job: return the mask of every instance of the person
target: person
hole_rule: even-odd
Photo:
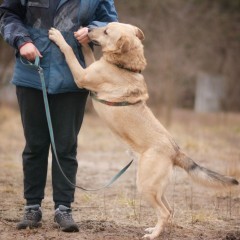
[[[78,163],[76,159],[77,151],[77,137],[83,120],[85,105],[88,94],[87,90],[77,88],[63,55],[55,44],[48,39],[48,31],[52,26],[61,31],[66,40],[72,47],[81,65],[85,67],[84,59],[81,50],[81,44],[89,43],[88,28],[103,26],[110,22],[118,21],[114,0],[15,0],[4,0],[0,7],[0,26],[1,34],[6,41],[16,49],[16,62],[12,81],[16,86],[16,91],[22,122],[26,144],[22,154],[24,182],[24,197],[26,201],[23,218],[17,225],[17,229],[24,229],[28,227],[40,227],[42,218],[41,203],[44,197],[44,191],[46,183],[50,143],[50,139],[41,89],[41,83],[37,70],[29,68],[24,62],[29,61],[34,61],[36,57],[40,56],[40,65],[43,69],[45,78],[57,152],[61,167],[71,182],[75,183]],[[63,231],[70,232],[79,231],[79,227],[72,218],[71,204],[74,200],[75,188],[68,183],[60,171],[53,153],[52,160],[52,176],[53,198],[55,210],[54,220]]]

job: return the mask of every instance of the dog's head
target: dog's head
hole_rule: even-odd
[[[99,45],[102,47],[102,51],[104,52],[119,53],[125,53],[129,51],[130,49],[134,48],[138,45],[140,41],[144,40],[144,35],[142,31],[138,28],[132,25],[114,22],[110,23],[105,27],[91,29],[88,34],[89,37],[94,44]]]

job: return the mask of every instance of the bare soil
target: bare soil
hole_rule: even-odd
[[[49,171],[45,197],[42,207],[43,211],[43,228],[17,231],[15,227],[17,222],[21,219],[24,205],[22,178],[21,152],[24,146],[24,141],[19,112],[5,107],[0,107],[0,239],[13,240],[27,239],[40,240],[61,240],[65,239],[72,240],[79,239],[96,240],[128,240],[141,239],[144,234],[144,229],[155,225],[156,218],[154,212],[141,198],[136,189],[136,172],[137,160],[129,169],[111,188],[97,192],[84,192],[77,189],[73,206],[73,215],[80,228],[80,233],[63,233],[53,224],[53,208],[51,182],[51,155],[49,159]],[[167,197],[174,210],[174,217],[158,239],[231,240],[240,240],[240,197],[239,188],[225,192],[221,192],[194,184],[184,171],[176,168],[167,191]],[[202,165],[225,174],[233,175],[240,180],[240,114],[195,114],[189,111],[174,110],[171,127],[167,127],[179,144],[193,158]],[[93,113],[87,113],[79,138],[79,144],[78,155],[79,167],[77,180],[79,185],[89,188],[95,188],[103,185],[119,170],[131,160],[131,156],[126,153],[126,148],[110,132],[102,121]],[[155,113],[160,121],[164,123],[164,117],[155,108]]]

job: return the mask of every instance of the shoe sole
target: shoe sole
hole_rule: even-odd
[[[42,227],[42,223],[41,222],[35,223],[30,222],[32,221],[27,221],[23,223],[19,223],[16,228],[18,229],[16,230],[28,229],[26,228],[32,229]]]
[[[64,232],[79,232],[79,228],[76,226],[70,226],[66,228],[62,228],[60,229]]]

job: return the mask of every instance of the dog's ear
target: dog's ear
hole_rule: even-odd
[[[129,51],[130,49],[130,42],[128,37],[127,36],[123,36],[118,40],[117,45],[118,49],[123,53],[125,53]]]
[[[135,28],[136,35],[142,42],[145,38],[144,33],[143,34],[142,30],[136,27]]]

